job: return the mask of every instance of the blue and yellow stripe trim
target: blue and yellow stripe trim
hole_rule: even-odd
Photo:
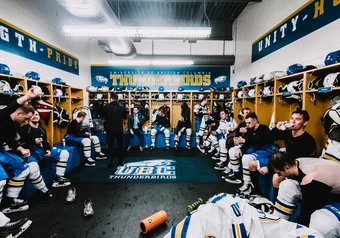
[[[278,199],[277,199],[275,203],[274,209],[283,214],[289,216],[291,216],[294,212],[296,208],[296,206],[290,206],[285,204]]]
[[[187,232],[188,230],[191,217],[191,215],[189,215],[183,220],[172,228],[171,233],[171,238],[185,238],[187,236]]]

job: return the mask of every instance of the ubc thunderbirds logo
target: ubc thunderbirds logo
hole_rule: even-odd
[[[145,160],[143,161],[127,163],[122,166],[118,166],[115,175],[111,175],[109,179],[176,179],[176,173],[174,164],[177,162],[173,160]]]

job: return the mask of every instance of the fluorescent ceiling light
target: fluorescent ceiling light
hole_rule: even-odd
[[[72,36],[95,37],[124,37],[147,38],[208,38],[211,33],[211,27],[126,27],[104,28],[83,27],[79,26],[63,26],[62,33],[67,36]]]
[[[123,66],[133,66],[137,65],[142,66],[152,66],[152,65],[156,66],[160,66],[162,65],[167,66],[186,65],[193,65],[194,63],[194,61],[190,60],[108,60],[108,63],[112,65]]]
[[[175,60],[153,60],[152,63],[152,65],[193,65],[194,63],[194,61],[190,60],[179,60],[173,61]]]
[[[151,65],[151,61],[149,60],[108,60],[108,63],[112,65],[123,66],[142,65],[140,66],[145,65]]]

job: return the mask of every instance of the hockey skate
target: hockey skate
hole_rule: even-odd
[[[226,168],[224,164],[225,164],[225,163],[221,161],[221,162],[216,163],[214,167],[215,170],[221,170],[225,171]]]
[[[252,184],[253,183],[247,183],[249,184],[245,184],[236,191],[236,193],[238,193],[240,198],[248,199],[249,200],[254,193],[254,188]]]
[[[55,175],[55,178],[54,176],[52,187],[63,187],[68,186],[72,183],[69,181],[70,180],[62,176]]]
[[[92,167],[96,165],[95,162],[96,161],[91,158],[87,158],[86,163],[85,161],[85,166],[90,167]]]
[[[202,153],[204,154],[205,152],[204,147],[201,145],[197,145],[198,150]]]
[[[223,172],[223,174],[225,178],[225,182],[235,184],[241,184],[242,182],[242,180],[241,179],[237,179],[235,174],[233,170],[231,169],[230,168],[228,172],[227,170]]]
[[[0,237],[11,238],[16,238],[20,236],[22,234],[29,228],[32,223],[32,221],[27,219],[28,218],[23,218],[25,219],[21,219],[15,222],[10,222],[5,225],[6,226],[0,227]]]
[[[28,202],[20,199],[14,198],[7,198],[9,202],[7,202],[8,204],[8,206],[3,209],[2,212],[5,214],[13,213],[15,212],[24,211],[29,209]]]
[[[98,160],[102,160],[107,158],[107,156],[102,152],[98,152],[96,156],[97,161]]]

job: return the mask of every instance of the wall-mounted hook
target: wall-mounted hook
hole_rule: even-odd
[[[311,100],[313,102],[315,102],[316,98],[316,97],[315,93],[312,93]]]
[[[282,102],[283,98],[282,100],[282,96],[281,94],[278,98],[278,102]]]

